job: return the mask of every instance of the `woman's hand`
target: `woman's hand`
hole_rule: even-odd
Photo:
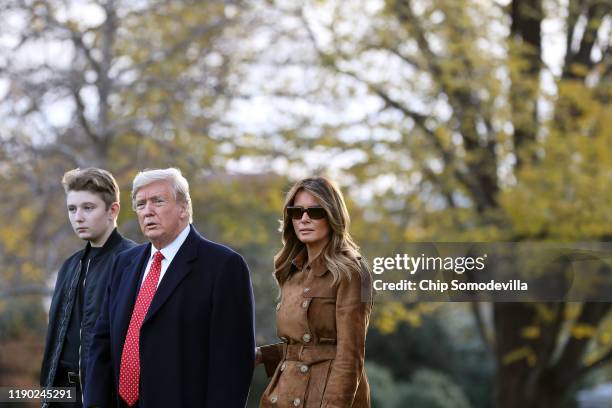
[[[262,363],[262,353],[260,347],[256,347],[255,350],[255,361],[254,365],[255,367],[260,364]]]

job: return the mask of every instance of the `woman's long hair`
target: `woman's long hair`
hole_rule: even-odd
[[[292,275],[292,261],[301,251],[305,250],[305,244],[300,241],[295,232],[291,218],[287,214],[287,207],[293,205],[297,192],[306,191],[315,197],[326,212],[330,231],[329,240],[319,256],[333,276],[333,282],[336,283],[343,275],[350,279],[353,270],[357,272],[365,279],[370,277],[369,267],[361,258],[359,248],[353,240],[349,232],[350,218],[341,191],[332,181],[324,177],[314,177],[304,179],[296,183],[287,193],[283,209],[283,218],[281,222],[282,241],[283,246],[274,258],[274,275],[279,287]]]

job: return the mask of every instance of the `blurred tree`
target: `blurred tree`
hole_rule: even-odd
[[[136,171],[144,168],[172,166],[180,167],[191,182],[196,196],[204,189],[198,182],[225,170],[225,154],[233,149],[231,138],[215,137],[212,127],[219,122],[231,97],[233,43],[250,27],[244,16],[247,8],[242,1],[133,1],[113,0],[72,1],[7,0],[0,3],[0,13],[3,23],[0,27],[0,190],[4,192],[0,201],[0,260],[0,339],[4,347],[9,338],[23,339],[32,331],[42,344],[46,321],[43,299],[51,293],[59,264],[70,254],[83,245],[74,235],[67,221],[64,195],[60,182],[63,172],[75,167],[100,166],[113,172],[122,190],[122,209],[118,225],[127,236],[142,240],[130,205],[129,186]],[[204,212],[199,201],[194,203],[196,215]],[[41,358],[25,352],[36,365]],[[263,245],[261,238],[252,245]]]
[[[314,1],[299,5],[279,0],[270,15],[284,14],[290,23],[275,27],[277,37],[284,29],[285,39],[298,45],[288,53],[261,51],[260,59],[277,67],[274,75],[286,81],[262,81],[261,93],[276,96],[280,110],[289,117],[275,129],[285,137],[285,157],[297,167],[332,169],[343,183],[370,205],[366,215],[401,226],[404,240],[483,241],[574,240],[609,241],[612,236],[612,191],[609,186],[612,175],[612,113],[611,2],[604,0],[535,1],[515,0],[503,3],[453,0]],[[557,407],[583,376],[611,359],[609,328],[604,324],[610,304],[588,302],[581,305],[498,303],[471,307],[484,343],[494,354],[497,366],[495,401],[498,407]],[[380,240],[389,244],[386,254],[402,244],[371,232],[364,243]],[[557,62],[545,46],[561,38],[565,44],[556,52],[566,55]],[[492,319],[486,319],[482,312],[490,307]],[[562,27],[556,32],[544,32],[545,27]]]
[[[257,344],[278,342],[275,329],[275,309],[278,292],[272,275],[273,269],[273,256],[281,248],[281,237],[278,231],[283,206],[284,194],[290,187],[286,178],[273,174],[243,175],[232,175],[223,174],[213,176],[197,178],[191,181],[192,197],[194,204],[194,225],[208,238],[230,246],[242,254],[250,267],[256,302]]]
[[[418,408],[469,408],[470,405],[461,388],[456,385],[444,374],[429,370],[422,369],[416,372],[411,383],[399,390],[399,403],[397,407],[404,407],[409,405]]]
[[[283,172],[292,178],[326,169],[355,198],[353,230],[366,255],[400,252],[404,241],[427,240],[519,241],[524,240],[609,240],[612,235],[610,178],[612,173],[610,3],[604,0],[482,2],[478,0],[333,0],[301,2],[254,0],[249,2],[143,1],[73,1],[5,0],[0,7],[3,23],[0,29],[0,191],[7,192],[0,201],[0,256],[2,260],[0,301],[14,295],[48,293],[46,281],[62,259],[79,245],[66,223],[59,178],[69,167],[99,165],[114,171],[123,190],[121,228],[134,238],[139,232],[129,208],[129,182],[137,168],[171,165],[182,167],[197,197],[196,217],[205,232],[220,240],[232,239],[263,272],[277,243],[269,232],[283,198],[276,195],[284,180],[272,178],[233,180],[222,176],[229,158],[262,171]],[[608,318],[608,304],[582,304],[473,304],[475,323],[497,362],[496,397],[498,407],[554,407],[583,375],[611,359],[609,331],[597,331]],[[563,25],[565,57],[558,67],[547,62],[544,22]],[[261,293],[274,290],[266,274]],[[258,117],[256,129],[247,126],[246,117]],[[233,218],[242,211],[262,218]],[[273,336],[268,319],[264,337]],[[255,101],[257,109],[250,111],[247,101]],[[492,320],[481,313],[491,308]]]
[[[397,385],[393,376],[389,370],[383,366],[377,363],[368,361],[366,365],[366,369],[371,392],[371,400],[373,408],[391,408],[397,406]]]
[[[241,2],[231,2],[155,1],[133,2],[116,0],[66,1],[7,0],[0,7],[3,23],[0,29],[0,115],[2,119],[0,145],[0,189],[9,191],[0,204],[3,223],[0,227],[0,256],[3,260],[1,275],[0,299],[17,295],[49,293],[48,280],[64,258],[80,245],[66,222],[64,196],[60,183],[62,173],[74,167],[102,166],[113,172],[122,188],[123,209],[118,223],[130,220],[125,228],[129,235],[138,229],[131,213],[128,185],[137,169],[170,165],[182,168],[187,177],[219,171],[219,147],[225,141],[212,138],[211,126],[218,118],[230,96],[226,89],[232,52],[229,39],[238,34],[234,31],[244,9]]]
[[[443,313],[422,313],[418,323],[400,322],[391,333],[384,333],[377,326],[371,327],[368,333],[366,354],[368,362],[373,362],[386,368],[396,381],[410,381],[422,370],[431,370],[444,374],[457,386],[461,388],[471,406],[482,408],[493,406],[491,399],[492,393],[494,366],[493,357],[487,354],[481,345],[478,336],[473,334],[474,326],[470,324],[468,336],[462,335],[460,331],[449,328],[447,324],[448,320]],[[379,302],[376,307],[384,308],[386,304]],[[388,395],[381,392],[379,396]]]
[[[461,388],[456,385],[444,374],[431,370],[423,369],[416,371],[411,382],[399,381],[395,380],[385,368],[375,363],[367,363],[368,376],[371,382],[372,408],[401,408],[405,407],[424,408],[467,408],[471,407]]]

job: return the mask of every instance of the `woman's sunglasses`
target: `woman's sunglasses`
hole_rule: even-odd
[[[287,215],[293,219],[301,219],[304,213],[307,213],[309,218],[314,219],[321,219],[326,216],[326,212],[324,208],[319,206],[313,207],[309,207],[305,208],[300,206],[287,206]]]

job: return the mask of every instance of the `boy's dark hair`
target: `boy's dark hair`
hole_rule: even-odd
[[[97,168],[90,168],[82,169],[76,168],[65,173],[62,179],[62,184],[66,193],[70,191],[87,191],[98,195],[104,201],[107,210],[113,202],[120,202],[119,189],[116,181],[110,172]]]

